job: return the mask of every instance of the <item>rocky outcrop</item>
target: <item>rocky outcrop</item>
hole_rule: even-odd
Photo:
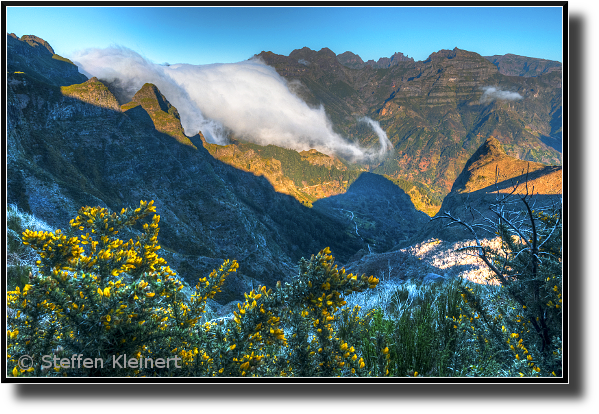
[[[402,53],[395,52],[390,58],[385,57],[379,58],[379,60],[375,62],[374,60],[369,60],[364,64],[376,69],[382,69],[389,68],[398,64],[401,62],[414,62],[414,59],[406,56]]]
[[[147,82],[134,96],[130,102],[121,106],[121,110],[130,115],[143,122],[144,118],[148,115],[153,125],[158,131],[169,135],[182,144],[198,149],[185,134],[181,123],[179,114],[177,110],[160,92],[156,86]]]
[[[69,86],[64,86],[60,88],[63,95],[75,98],[80,101],[88,103],[97,106],[115,111],[120,111],[120,106],[116,98],[103,83],[99,81],[95,76],[81,84],[77,84]]]
[[[43,47],[50,52],[50,54],[54,55],[55,53],[53,49],[49,44],[49,43],[42,39],[34,35],[23,35],[20,40],[25,42],[29,44],[31,46],[35,48],[36,47],[41,46]],[[13,33],[13,37],[17,38],[15,37]]]
[[[20,72],[46,83],[57,86],[66,86],[86,81],[88,77],[78,72],[78,67],[67,59],[55,54],[51,46],[46,41],[36,36],[26,35],[19,39],[15,34],[7,34],[7,71],[10,73]]]
[[[336,57],[339,62],[343,65],[349,68],[355,69],[359,69],[364,68],[365,64],[361,57],[355,54],[350,51],[345,52],[340,54]]]

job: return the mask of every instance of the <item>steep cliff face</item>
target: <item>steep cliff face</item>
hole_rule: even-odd
[[[87,77],[79,72],[77,66],[67,59],[55,54],[51,46],[45,41],[37,36],[27,35],[20,38],[11,33],[7,35],[7,69],[8,73],[21,72],[27,73],[34,78],[47,83],[58,86],[65,86],[86,81]]]

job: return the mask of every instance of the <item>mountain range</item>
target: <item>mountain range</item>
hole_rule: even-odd
[[[495,165],[502,173],[500,182],[506,185],[526,167],[537,188],[556,200],[561,195],[561,66],[530,58],[490,58],[459,49],[438,51],[419,63],[398,53],[369,63],[348,51],[338,56],[330,50],[297,49],[287,57],[264,51],[257,56],[287,79],[301,82],[293,91],[310,105],[323,105],[336,131],[365,147],[378,145],[378,136],[357,117],[366,116],[378,121],[393,145],[393,152],[380,162],[358,164],[313,150],[299,152],[271,145],[263,147],[231,135],[228,146],[208,143],[201,131],[190,137],[183,132],[179,112],[154,84],[147,83],[127,102],[119,102],[109,83],[97,78],[86,79],[72,62],[55,54],[50,45],[38,37],[7,35],[7,201],[57,228],[64,228],[82,205],[99,205],[117,211],[142,199],[154,201],[162,220],[159,239],[165,259],[191,284],[227,259],[237,258],[241,267],[215,299],[222,304],[238,299],[253,286],[289,279],[297,272],[297,261],[329,245],[340,265],[378,256],[428,237],[462,237],[441,227],[440,221],[429,221],[429,216],[464,205],[463,196],[483,203],[495,181]]]
[[[285,56],[263,51],[258,56],[286,79],[299,81],[305,87],[295,92],[311,105],[323,104],[337,131],[364,146],[375,145],[378,141],[376,135],[357,119],[362,116],[367,116],[379,122],[396,150],[380,164],[370,166],[370,171],[396,179],[402,179],[427,188],[432,204],[429,213],[435,213],[468,159],[490,136],[497,138],[504,146],[508,154],[520,159],[557,165],[561,163],[561,110],[562,94],[561,65],[538,76],[509,76],[501,73],[517,64],[505,65],[512,58],[495,59],[497,64],[478,54],[456,48],[433,53],[424,61],[394,59],[395,63],[385,68],[375,68],[369,65],[356,70],[354,64],[347,62],[348,52],[338,56],[328,48],[316,52],[304,47]],[[526,67],[541,67],[545,60],[527,58]]]

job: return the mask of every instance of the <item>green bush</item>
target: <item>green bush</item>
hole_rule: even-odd
[[[475,245],[469,247],[492,271],[493,281],[500,287],[482,294],[471,287],[461,288],[462,303],[460,308],[463,325],[470,325],[474,341],[484,346],[486,354],[493,355],[499,373],[508,376],[562,376],[562,230],[561,207],[553,206],[534,210],[530,195],[519,196],[523,208],[517,209],[504,198],[496,205],[490,206],[498,219],[491,224],[500,242],[497,248],[483,247],[477,236]],[[475,229],[481,226],[475,223],[467,223],[446,213],[445,217],[465,226],[476,236]],[[474,364],[474,370],[482,369],[480,364]],[[487,218],[484,225],[490,224]]]

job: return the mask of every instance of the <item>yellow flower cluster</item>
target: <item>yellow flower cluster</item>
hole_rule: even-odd
[[[374,289],[377,285],[379,280],[373,276],[368,277],[362,275],[359,283],[357,275],[350,274],[346,274],[345,269],[338,270],[336,264],[333,268],[334,259],[328,246],[320,252],[316,258],[318,265],[325,270],[321,278],[320,287],[321,294],[317,295],[313,289],[309,293],[306,299],[309,304],[314,305],[319,308],[324,308],[334,312],[339,308],[344,306],[347,303],[341,298],[341,294],[347,295],[356,292],[362,292],[367,288]],[[311,280],[308,287],[312,288]]]
[[[236,272],[239,266],[236,261],[225,260],[218,270],[213,270],[208,277],[200,278],[198,283],[195,288],[196,290],[192,295],[191,301],[195,311],[199,313],[205,313],[206,300],[214,298],[216,294],[220,292],[227,276],[232,272]]]

